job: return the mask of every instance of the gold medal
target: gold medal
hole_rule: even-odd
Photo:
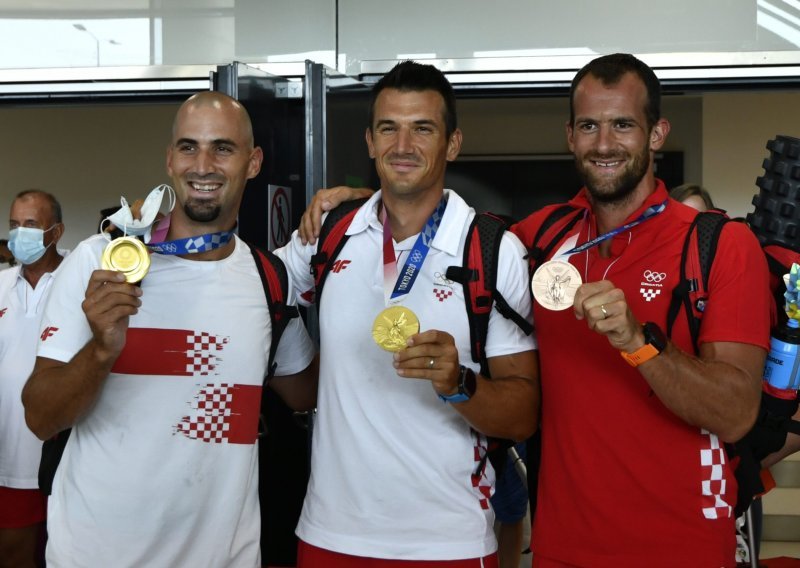
[[[572,307],[576,292],[582,283],[581,275],[576,268],[568,262],[551,260],[544,263],[536,270],[531,281],[531,289],[534,297],[540,305],[550,310],[560,311]]]
[[[101,265],[103,269],[120,271],[125,275],[127,282],[134,284],[140,282],[149,270],[150,264],[149,252],[141,241],[133,237],[122,237],[112,240],[104,249],[101,259]]]
[[[388,351],[395,352],[405,349],[407,339],[419,332],[419,321],[416,315],[408,308],[401,306],[393,306],[382,311],[374,320],[372,334],[375,341],[380,347]]]

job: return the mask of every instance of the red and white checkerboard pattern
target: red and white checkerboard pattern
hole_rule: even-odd
[[[473,431],[476,441],[474,448],[474,461],[475,469],[471,479],[473,487],[477,490],[480,496],[479,501],[481,509],[488,510],[490,507],[490,498],[493,493],[493,483],[485,476],[486,463],[488,460],[487,451],[488,453],[488,445],[486,437]],[[478,468],[482,461],[484,463],[479,470]]]
[[[208,384],[202,387],[195,399],[190,405],[194,413],[190,416],[183,417],[177,428],[179,432],[191,439],[195,439],[209,443],[220,443],[226,441],[230,426],[228,419],[231,414],[230,405],[233,399],[232,385],[227,384],[213,385]]]
[[[650,302],[655,298],[661,293],[661,289],[657,288],[640,288],[640,293],[645,300],[645,301]]]
[[[733,508],[724,500],[728,497],[725,473],[726,456],[724,448],[721,447],[717,436],[705,430],[702,430],[702,437],[707,440],[707,447],[701,448],[700,454],[702,477],[702,490],[703,514],[706,519],[730,518],[733,514]]]
[[[218,358],[213,352],[221,351],[224,346],[228,342],[228,338],[223,338],[204,332],[195,332],[187,336],[187,341],[188,345],[186,371],[195,376],[205,376],[210,374],[216,367],[216,362]]]
[[[448,298],[453,295],[453,291],[450,289],[444,289],[434,288],[433,290],[436,298],[440,302],[444,302]]]

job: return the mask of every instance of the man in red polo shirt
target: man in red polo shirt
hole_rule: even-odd
[[[697,212],[668,198],[663,182],[654,177],[653,158],[669,134],[669,123],[660,116],[660,86],[652,70],[632,55],[616,54],[593,60],[576,75],[570,91],[571,114],[567,129],[568,142],[586,186],[571,202],[580,217],[547,259],[568,263],[584,283],[577,288],[571,310],[555,311],[537,301],[535,309],[542,369],[542,453],[537,514],[533,534],[534,566],[545,568],[564,566],[734,566],[734,527],[735,483],[722,444],[740,439],[750,428],[758,411],[761,375],[769,339],[769,297],[767,264],[755,238],[744,224],[730,223],[723,230],[710,279],[699,339],[699,355],[695,355],[685,316],[679,316],[670,339],[664,337],[670,293],[680,279],[681,245]],[[551,207],[524,220],[514,231],[529,245]],[[545,243],[563,223],[556,223],[542,239]]]

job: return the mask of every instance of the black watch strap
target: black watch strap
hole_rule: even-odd
[[[442,401],[451,403],[468,401],[475,393],[477,386],[477,378],[474,372],[468,367],[460,365],[460,373],[457,386],[458,388],[457,392],[451,395],[447,395],[437,394]]]

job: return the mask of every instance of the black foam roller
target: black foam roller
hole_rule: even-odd
[[[779,134],[774,140],[768,141],[766,146],[770,153],[769,158],[763,160],[764,175],[757,178],[756,183],[760,191],[753,199],[754,211],[745,218],[763,246],[778,245],[800,252],[800,207],[796,206],[800,199],[800,139]]]

